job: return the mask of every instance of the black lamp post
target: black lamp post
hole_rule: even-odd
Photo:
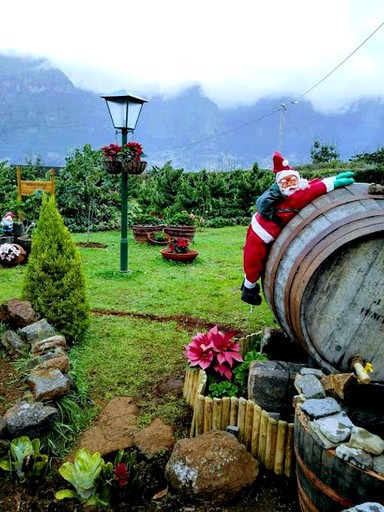
[[[106,101],[113,125],[116,130],[120,130],[122,135],[122,147],[127,143],[127,136],[128,132],[133,132],[136,126],[143,104],[148,101],[137,96],[129,95],[125,90],[112,95],[102,96]],[[129,272],[128,267],[128,237],[127,239],[128,227],[127,217],[128,209],[128,173],[123,170],[121,177],[121,195],[122,199],[121,210],[121,233],[120,256],[120,272]]]

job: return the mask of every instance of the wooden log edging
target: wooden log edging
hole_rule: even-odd
[[[184,384],[183,393],[187,403],[193,407],[193,415],[190,433],[191,438],[212,430],[225,430],[227,426],[237,426],[239,430],[239,440],[256,459],[277,475],[292,476],[295,464],[293,445],[294,424],[272,418],[269,414],[253,401],[240,397],[225,397],[221,399],[204,396],[207,379],[205,371],[196,369],[187,369]]]

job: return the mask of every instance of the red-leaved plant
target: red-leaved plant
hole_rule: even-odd
[[[232,369],[236,362],[243,363],[243,359],[240,353],[240,348],[238,343],[233,340],[235,332],[225,333],[221,332],[216,325],[206,333],[198,333],[193,337],[191,342],[183,347],[185,350],[184,355],[188,360],[191,367],[197,366],[206,371],[213,370],[230,381],[232,377]]]
[[[142,157],[146,156],[143,152],[142,145],[136,142],[129,142],[122,146],[116,143],[112,143],[107,146],[103,146],[101,149],[102,154],[105,159],[110,162],[116,162],[135,161],[140,162]]]
[[[123,463],[119,463],[115,468],[114,472],[115,474],[115,478],[120,488],[123,488],[127,486],[129,481],[129,474],[127,464]]]
[[[171,239],[168,245],[169,252],[183,254],[188,253],[189,249],[189,240],[186,238],[174,238],[172,239]]]

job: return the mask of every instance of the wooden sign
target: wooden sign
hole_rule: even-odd
[[[31,181],[21,180],[21,170],[19,166],[17,169],[17,179],[18,195],[18,199],[21,200],[23,195],[24,196],[32,195],[36,190],[40,190],[51,193],[54,197],[54,169],[50,169],[51,179],[49,180],[41,180]],[[20,222],[22,217],[20,211],[18,215]]]
[[[36,190],[40,190],[49,192],[54,196],[54,171],[52,168],[50,172],[51,173],[51,177],[50,181],[45,180],[41,180],[31,181],[21,180],[21,172],[20,168],[17,168],[17,173],[18,195],[20,200],[22,196],[30,195],[33,194]]]

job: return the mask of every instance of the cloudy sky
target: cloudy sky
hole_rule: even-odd
[[[99,93],[108,93],[123,89],[148,99],[155,94],[171,95],[188,86],[200,84],[205,95],[222,107],[253,103],[262,97],[288,97],[293,100],[304,98],[312,102],[317,109],[324,111],[336,110],[361,97],[384,96],[384,0],[378,0],[123,0],[93,2],[84,0],[67,0],[63,2],[47,2],[43,0],[20,0],[16,2],[1,2],[0,53],[43,57],[62,70],[75,85]]]

